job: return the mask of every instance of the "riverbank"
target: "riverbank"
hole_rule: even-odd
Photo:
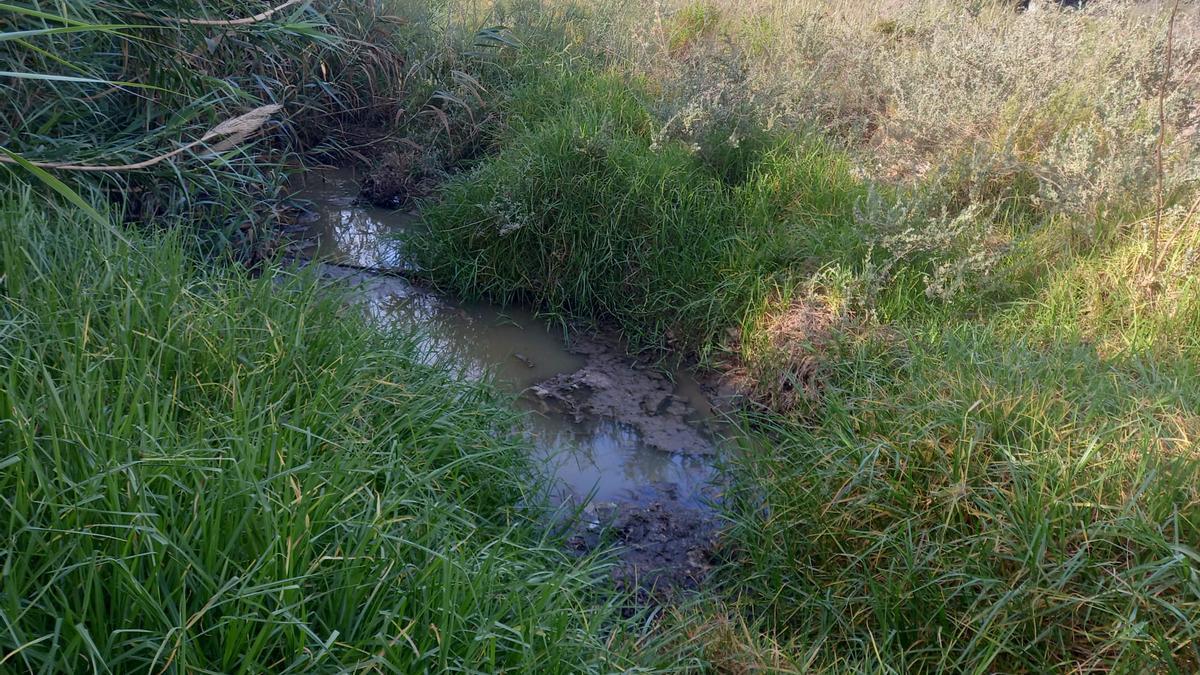
[[[308,672],[384,665],[402,670],[567,672],[619,670],[656,663],[654,653],[637,654],[638,634],[622,595],[608,590],[608,556],[576,558],[547,536],[534,508],[543,499],[512,409],[490,386],[454,379],[446,367],[423,365],[412,334],[378,332],[307,277],[253,279],[239,270],[213,271],[197,261],[180,236],[130,237],[129,245],[76,214],[31,208],[28,192],[5,199],[0,212],[0,260],[3,264],[3,470],[0,489],[5,496],[4,669],[67,671],[89,661],[114,670],[238,671],[244,669]]]
[[[716,464],[734,447],[713,404],[715,396],[687,368],[668,369],[628,354],[627,346],[614,331],[599,332],[575,325],[549,326],[524,307],[461,302],[421,284],[426,275],[408,253],[410,239],[425,232],[417,214],[376,208],[359,193],[370,186],[370,176],[344,170],[310,171],[297,180],[296,202],[305,223],[293,245],[300,265],[316,270],[324,283],[334,284],[377,330],[413,332],[421,359],[467,380],[493,382],[524,415],[518,431],[528,446],[529,459],[546,478],[549,497],[542,526],[565,537],[564,547],[579,554],[614,548],[611,576],[618,586],[648,603],[671,602],[702,585],[716,560],[720,526],[717,510],[723,483]]]
[[[338,3],[297,5],[242,26],[130,20],[134,6],[74,7],[69,22],[31,8],[8,13],[0,29],[34,31],[0,43],[29,72],[59,75],[62,63],[26,45],[50,43],[83,81],[38,77],[2,102],[19,122],[3,146],[29,161],[130,162],[157,154],[262,104],[284,104],[244,134],[228,132],[175,159],[99,181],[70,171],[9,173],[4,204],[0,486],[7,508],[0,659],[17,669],[336,670],[351,668],[508,671],[1184,671],[1200,663],[1200,475],[1200,341],[1194,195],[1198,44],[1182,27],[1167,44],[1167,15],[1090,2],[1088,11],[1015,12],[1008,3],[695,2],[649,6],[618,2],[441,5],[399,2],[339,13]],[[363,162],[377,171],[364,187],[374,201],[418,207],[426,232],[409,242],[425,274],[450,296],[529,306],[557,325],[616,326],[641,358],[687,359],[713,371],[739,396],[748,434],[723,464],[722,537],[715,568],[695,594],[647,614],[611,585],[603,543],[542,536],[526,509],[543,497],[507,399],[421,361],[411,338],[377,332],[306,277],[277,283],[283,166],[301,155]],[[182,54],[196,66],[137,87],[118,85]],[[268,43],[280,47],[270,66],[244,65]],[[242,8],[217,4],[196,13],[234,19]],[[623,528],[656,526],[618,513]]]

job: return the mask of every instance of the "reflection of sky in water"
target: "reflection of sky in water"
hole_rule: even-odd
[[[384,268],[401,268],[405,266],[400,242],[389,234],[405,229],[414,220],[410,213],[356,205],[353,196],[359,191],[350,171],[319,172],[303,189],[301,196],[313,204],[307,233],[315,245],[306,252],[310,256],[337,264]]]
[[[375,322],[403,329],[420,326],[420,347],[425,359],[453,365],[464,377],[479,378],[490,372],[501,386],[515,393],[557,374],[573,372],[584,365],[584,358],[566,351],[560,338],[526,311],[454,304],[395,277],[355,277],[362,289],[363,308]],[[668,454],[644,446],[633,428],[611,420],[589,420],[579,423],[541,407],[536,401],[523,402],[530,411],[526,430],[535,446],[535,453],[576,497],[594,492],[597,499],[611,501],[654,482],[676,483],[681,499],[696,498],[713,472],[707,459]],[[331,172],[317,185],[308,186],[300,196],[312,201],[317,212],[308,234],[318,240],[310,252],[330,262],[368,267],[403,267],[401,243],[387,235],[403,231],[413,221],[409,215],[355,206],[346,196],[356,194],[356,187],[347,172]],[[697,409],[708,409],[696,383],[683,372],[677,374],[678,394],[690,400]]]
[[[580,424],[574,424],[560,417],[550,417],[535,413],[530,416],[530,433],[534,440],[536,457],[546,462],[556,476],[565,483],[576,496],[583,496],[594,489],[597,500],[612,500],[627,494],[630,490],[653,483],[664,482],[678,485],[680,498],[698,498],[713,472],[706,459],[665,453],[643,447],[636,431],[629,427],[610,420],[593,420]]]

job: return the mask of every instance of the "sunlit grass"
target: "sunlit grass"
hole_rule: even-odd
[[[1195,542],[1200,540],[1200,449],[1195,432],[1200,398],[1195,360],[1106,360],[1086,345],[1072,340],[1037,341],[1006,319],[982,327],[966,323],[912,332],[903,340],[848,347],[834,366],[822,411],[804,423],[759,419],[763,437],[740,463],[745,493],[732,507],[739,562],[727,580],[750,614],[786,628],[800,646],[820,645],[824,661],[846,656],[898,671],[925,670],[1029,671],[1095,669],[1131,672],[1196,663],[1200,605]]]
[[[814,272],[825,261],[850,257],[864,244],[850,220],[850,206],[859,188],[837,152],[803,135],[762,136],[712,155],[699,155],[678,141],[656,145],[650,132],[649,114],[633,91],[613,75],[580,70],[547,76],[553,60],[534,79],[510,92],[510,131],[498,140],[499,152],[470,173],[451,181],[424,214],[431,229],[415,243],[432,276],[459,293],[487,296],[507,303],[519,299],[562,318],[613,321],[641,346],[703,350],[797,275]]]
[[[628,642],[600,561],[574,559],[540,535],[520,505],[536,508],[540,494],[506,406],[483,386],[457,383],[439,369],[418,365],[411,338],[379,334],[327,292],[319,297],[311,280],[207,271],[192,261],[179,236],[139,238],[129,247],[83,217],[31,207],[27,190],[6,198],[0,208],[0,523],[0,669],[9,672],[332,672],[346,669],[558,672],[607,671],[631,667]]]

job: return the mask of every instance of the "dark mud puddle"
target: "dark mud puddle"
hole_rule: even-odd
[[[535,457],[556,478],[555,502],[561,506],[570,548],[584,553],[607,541],[621,545],[621,562],[613,574],[619,583],[645,590],[694,587],[707,573],[716,533],[714,511],[715,414],[699,383],[684,369],[668,374],[628,357],[618,341],[604,336],[572,335],[569,343],[526,310],[456,302],[388,272],[411,270],[401,236],[419,225],[412,214],[369,207],[355,198],[360,188],[352,172],[339,170],[310,173],[297,195],[307,206],[302,245],[304,256],[320,265],[323,276],[351,285],[365,310],[379,325],[400,330],[417,329],[424,358],[452,366],[463,378],[493,377],[498,386],[519,395]]]

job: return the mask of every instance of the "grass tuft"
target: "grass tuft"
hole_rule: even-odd
[[[763,136],[741,148],[731,143],[721,156],[701,156],[679,141],[654,142],[644,106],[613,74],[569,73],[514,90],[509,106],[514,121],[500,142],[500,152],[446,186],[438,201],[423,211],[430,231],[415,243],[431,274],[459,293],[485,296],[504,302],[524,301],[554,315],[615,322],[640,346],[674,346],[688,351],[706,348],[796,273],[814,270],[831,257],[847,254],[864,245],[850,219],[850,206],[859,188],[839,155],[812,138]]]

